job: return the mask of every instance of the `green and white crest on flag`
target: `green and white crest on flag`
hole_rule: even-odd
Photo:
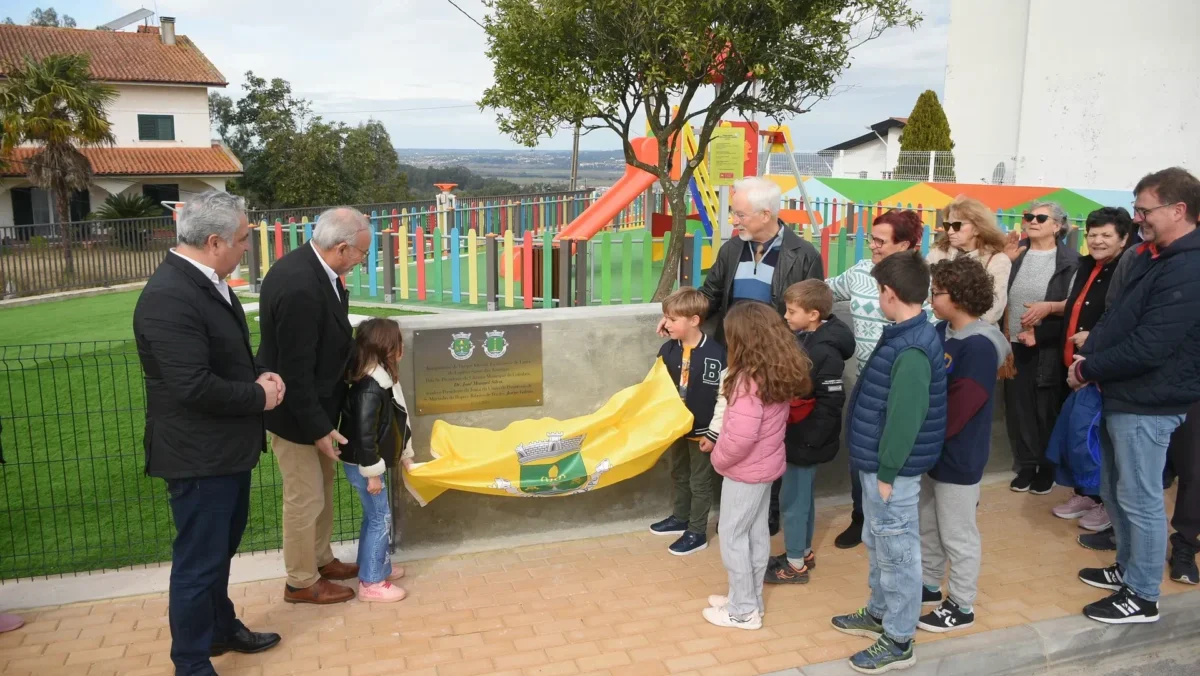
[[[498,358],[503,356],[506,352],[509,345],[504,331],[496,330],[485,332],[485,341],[483,345],[484,354],[490,358]]]
[[[453,358],[460,361],[469,359],[473,354],[475,346],[471,339],[471,333],[452,333],[452,342],[449,349]]]

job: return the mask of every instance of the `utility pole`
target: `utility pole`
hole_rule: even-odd
[[[574,191],[578,189],[579,145],[581,125],[577,121],[574,128],[573,143],[571,161],[571,167],[570,190]]]

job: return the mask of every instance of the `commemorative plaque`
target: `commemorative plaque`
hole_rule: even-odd
[[[540,406],[543,398],[543,375],[541,329],[540,323],[496,326],[477,326],[445,330],[423,330],[414,332],[414,345],[409,358],[413,359],[417,415],[433,415],[461,411]]]

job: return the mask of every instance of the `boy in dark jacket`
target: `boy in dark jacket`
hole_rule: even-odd
[[[675,499],[672,516],[650,525],[650,532],[659,535],[680,535],[669,547],[670,553],[682,556],[707,548],[706,533],[709,513],[712,507],[714,474],[709,453],[717,435],[709,429],[716,403],[726,359],[726,349],[702,332],[700,326],[709,308],[708,299],[696,289],[684,286],[663,300],[664,329],[672,337],[660,349],[658,357],[662,358],[694,420],[692,431],[676,442],[669,452]]]
[[[922,481],[919,503],[923,589],[922,604],[938,606],[936,610],[919,617],[918,628],[940,633],[972,626],[982,551],[976,516],[982,476],[989,457],[995,384],[998,370],[1011,350],[1008,339],[993,325],[979,318],[993,306],[993,279],[977,260],[964,256],[932,265],[932,308],[940,322],[935,326],[945,351],[947,387],[947,423],[941,457]],[[948,561],[950,567],[948,596],[943,600],[941,585]]]
[[[843,373],[846,360],[855,353],[855,339],[852,330],[832,313],[833,293],[829,286],[819,279],[809,279],[790,286],[785,292],[786,320],[812,363],[813,396],[793,403],[785,438],[787,464],[780,491],[780,508],[786,551],[769,562],[765,582],[776,584],[801,584],[809,582],[809,571],[815,567],[815,555],[812,550],[815,511],[813,485],[817,465],[833,460],[840,444],[840,430],[845,397]]]

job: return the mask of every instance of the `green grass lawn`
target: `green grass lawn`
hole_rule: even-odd
[[[174,532],[163,482],[145,477],[142,440],[145,421],[145,402],[142,375],[132,335],[132,311],[139,292],[133,291],[0,310],[0,439],[7,464],[0,467],[4,527],[0,527],[0,579],[91,570],[167,560]],[[250,520],[241,550],[250,551],[278,548],[281,536],[281,481],[275,461],[268,454],[255,471]],[[360,512],[354,493],[340,476],[336,484],[335,539],[357,538]],[[353,308],[353,313],[386,316],[411,313],[385,308]],[[257,323],[253,312],[248,317],[256,344]]]

